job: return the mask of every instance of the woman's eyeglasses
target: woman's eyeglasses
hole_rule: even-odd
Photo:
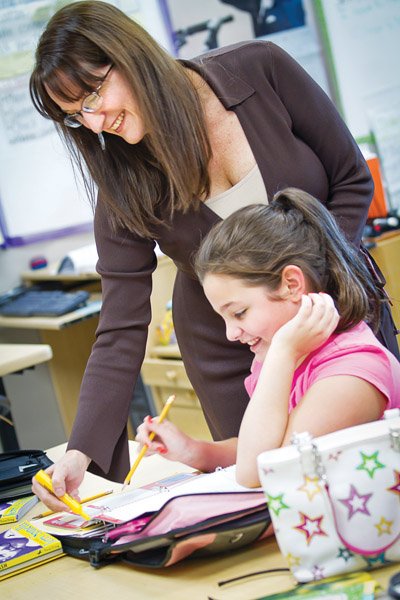
[[[82,113],[93,113],[100,109],[103,101],[103,97],[99,93],[103,85],[113,66],[112,64],[108,69],[100,85],[91,93],[85,97],[82,101],[81,107],[81,111],[71,114],[66,115],[64,118],[64,125],[71,128],[79,128],[82,124],[81,120],[83,117]]]

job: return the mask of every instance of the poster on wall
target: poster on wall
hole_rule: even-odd
[[[0,0],[0,231],[7,246],[15,246],[91,229],[93,217],[92,210],[79,177],[75,175],[69,158],[52,123],[39,115],[32,105],[29,93],[29,79],[34,61],[34,54],[38,39],[47,22],[56,11],[69,2],[61,0]],[[171,35],[159,0],[115,0],[109,3],[115,5],[146,28],[168,51],[172,51]]]
[[[330,95],[329,85],[310,0],[204,0],[200,3],[193,0],[163,0],[168,10],[173,34],[175,52],[178,57],[191,58],[218,47],[226,46],[237,42],[256,38],[270,40],[288,52],[316,81]]]

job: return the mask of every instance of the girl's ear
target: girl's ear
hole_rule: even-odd
[[[301,268],[295,265],[288,265],[282,270],[281,283],[281,293],[283,298],[296,302],[300,302],[302,295],[308,293],[306,279]]]

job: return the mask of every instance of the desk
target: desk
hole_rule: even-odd
[[[29,368],[46,361],[50,360],[52,357],[52,351],[50,346],[41,344],[40,345],[28,344],[0,344],[0,377]]]
[[[205,600],[209,597],[220,600],[251,600],[264,594],[277,592],[293,587],[294,580],[290,574],[263,575],[219,588],[217,583],[222,580],[264,569],[287,567],[273,537],[238,551],[208,559],[188,560],[174,566],[163,569],[144,569],[121,564],[112,564],[97,570],[84,561],[66,556],[6,580],[1,583],[2,598],[9,598],[13,600],[41,600],[45,598],[54,598],[58,600],[70,600],[76,598],[103,600],[133,598],[137,600],[161,599],[166,600]],[[138,486],[189,468],[157,456],[144,458],[135,474],[134,483]],[[80,489],[82,497],[111,487],[109,482],[88,473]],[[400,569],[398,565],[374,571],[372,576],[384,585],[390,575]],[[63,453],[65,445],[48,450],[49,457],[55,460]],[[26,517],[31,517],[42,512],[44,508],[40,502]],[[130,442],[130,452],[135,453],[135,442]]]
[[[91,292],[93,301],[90,305],[61,317],[36,317],[24,318],[0,317],[0,326],[5,333],[7,341],[19,342],[38,341],[50,344],[53,350],[53,359],[50,365],[48,374],[43,377],[42,383],[57,409],[61,423],[62,436],[49,445],[39,441],[35,446],[40,447],[50,446],[63,441],[69,437],[77,409],[81,382],[95,337],[100,309],[100,276],[96,273],[56,273],[55,269],[49,268],[36,271],[23,272],[21,276],[24,283],[46,286],[58,285],[66,289],[79,287]],[[171,299],[173,282],[175,277],[175,267],[170,259],[162,255],[158,260],[158,266],[154,280],[153,293],[151,298],[153,318],[149,328],[147,354],[154,343],[155,328],[162,318],[167,300]],[[204,429],[207,429],[204,419],[199,408],[192,419],[192,411],[186,412],[192,422],[197,422],[198,416],[204,421]],[[133,430],[129,421],[128,426],[128,436],[134,438]],[[171,388],[175,389],[173,381]],[[192,389],[188,381],[187,386]]]
[[[16,331],[20,339],[26,340],[28,332],[35,332],[39,341],[51,346],[53,353],[53,359],[49,366],[52,387],[55,393],[58,416],[58,422],[61,418],[61,436],[53,444],[66,440],[70,433],[76,412],[81,382],[94,340],[101,304],[100,298],[93,295],[88,305],[60,317],[29,317],[25,318],[0,316],[0,327]],[[39,434],[35,447],[45,447],[49,445],[44,443]],[[45,417],[43,423],[48,423]],[[57,415],[53,416],[57,422]],[[57,428],[59,423],[55,423]]]
[[[3,379],[7,397],[10,403],[13,423],[18,441],[21,447],[27,448],[32,447],[32,432],[41,427],[43,422],[45,423],[48,416],[48,410],[52,408],[42,399],[40,387],[36,386],[37,372],[41,368],[41,364],[52,359],[52,350],[49,345],[39,344],[0,344],[0,375]],[[24,379],[25,386],[30,390],[28,395],[20,390],[21,379]],[[52,432],[46,437],[47,441],[58,439],[57,432]],[[24,370],[24,378],[18,376]],[[35,366],[35,373],[30,369]],[[34,382],[33,386],[28,384]]]
[[[141,371],[144,383],[150,385],[157,413],[161,412],[163,404],[168,396],[175,392],[176,398],[168,418],[192,436],[203,439],[210,439],[210,434],[198,400],[187,376],[177,345],[167,346],[157,346],[156,328],[163,318],[167,302],[171,300],[176,271],[174,263],[166,256],[159,256],[157,268],[153,280],[153,289],[151,297],[152,319],[149,327],[148,340],[145,359]],[[49,319],[29,318],[27,325],[40,331],[40,340],[53,345],[54,357],[51,367],[52,379],[64,424],[65,434],[69,435],[75,414],[80,383],[90,352],[96,326],[97,318],[85,324],[87,339],[83,340],[82,325],[73,325],[69,330],[61,328],[71,324],[70,320]],[[57,274],[54,269],[43,269],[36,271],[21,273],[25,284],[52,284],[57,283],[67,287],[78,284],[86,288],[89,283],[92,292],[99,284],[99,276],[95,273],[77,274],[65,273]],[[21,319],[8,319],[5,324],[9,327],[23,327]],[[78,353],[69,351],[74,345]],[[74,342],[75,335],[79,337],[79,342]],[[0,328],[5,322],[0,318]],[[130,430],[130,437],[135,437]]]

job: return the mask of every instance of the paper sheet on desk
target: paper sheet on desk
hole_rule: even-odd
[[[85,511],[94,518],[117,524],[123,523],[135,518],[147,512],[154,512],[158,510],[170,499],[177,496],[206,493],[237,492],[255,491],[254,489],[250,490],[238,484],[235,477],[235,466],[219,469],[212,473],[203,474],[198,472],[177,474],[144,487],[113,495],[89,504],[85,505]]]
[[[262,488],[249,489],[237,484],[235,476],[235,466],[219,469],[212,473],[205,474],[197,472],[179,473],[143,487],[110,495],[91,503],[85,504],[85,512],[91,516],[93,520],[99,520],[114,524],[121,524],[136,518],[143,514],[158,511],[169,500],[174,497],[186,495],[206,493],[241,492],[251,492],[258,491],[263,495]],[[42,523],[47,531],[48,523]],[[60,513],[61,518],[66,513]]]
[[[88,273],[95,273],[98,256],[96,246],[95,244],[90,244],[74,250],[70,251],[61,261],[58,269],[58,273],[73,273],[77,274]]]

